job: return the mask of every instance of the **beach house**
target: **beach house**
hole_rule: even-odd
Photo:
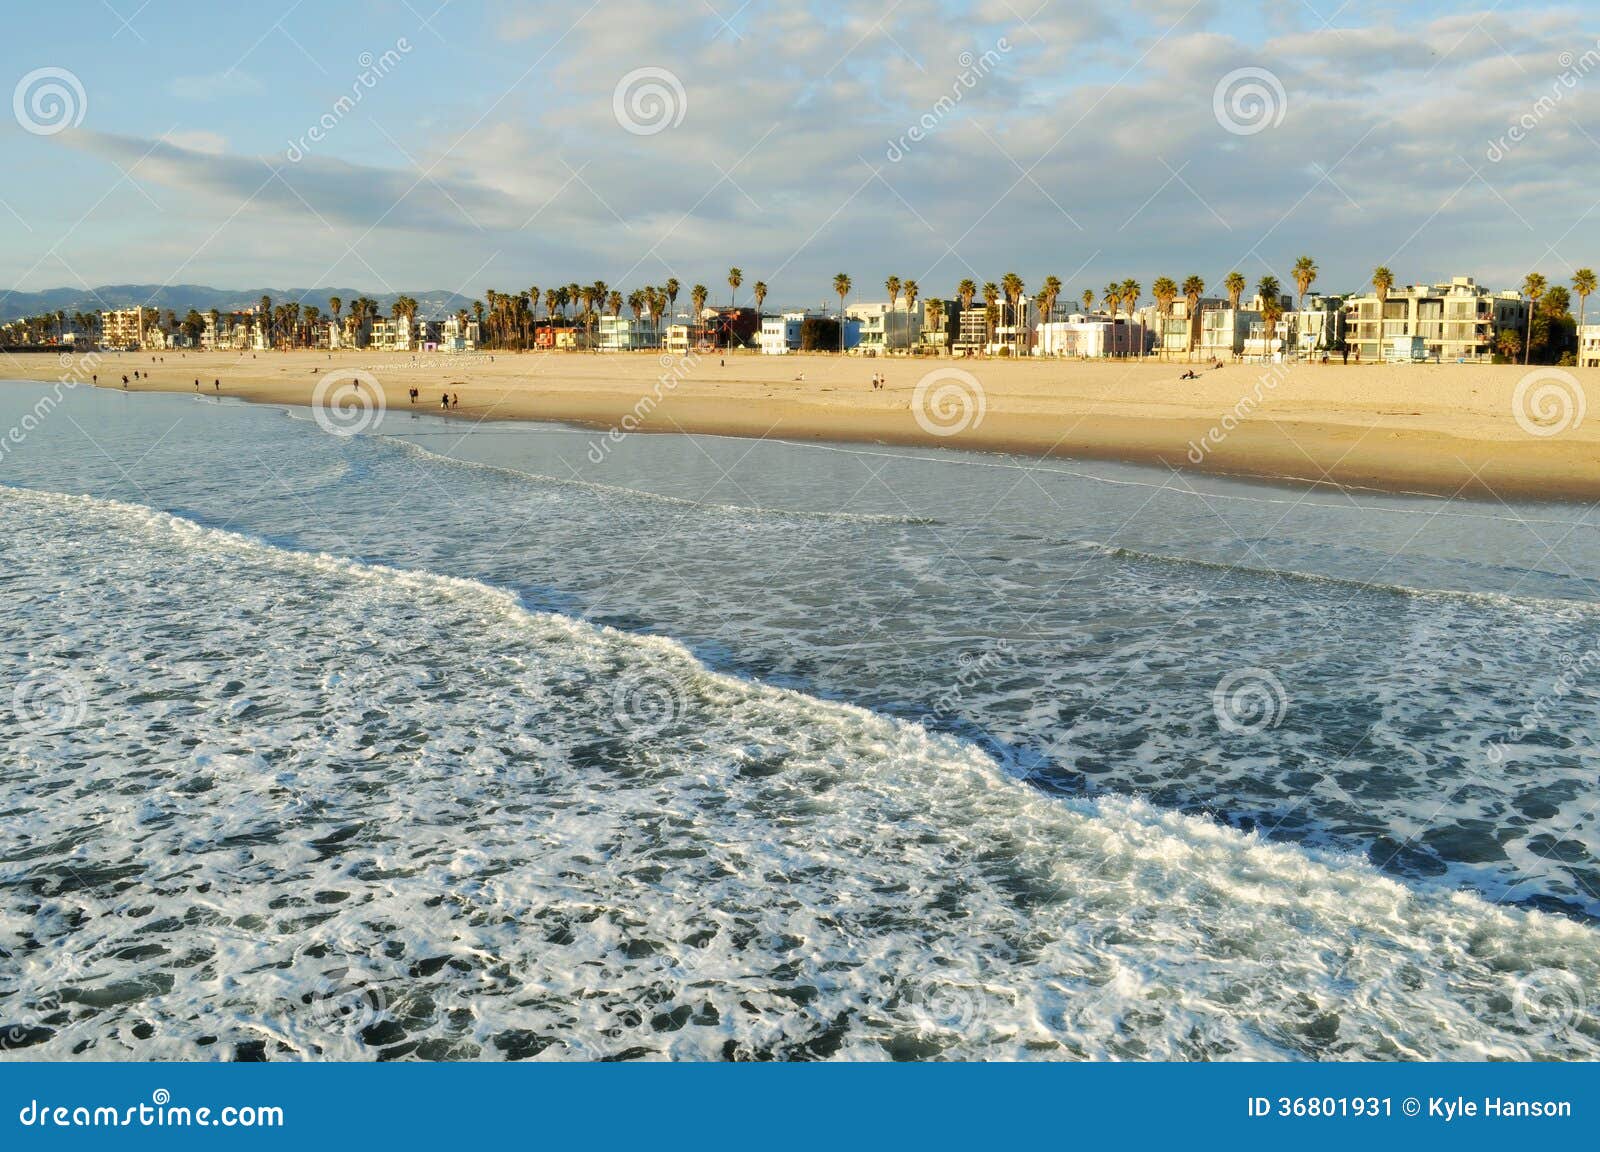
[[[805,321],[809,318],[820,318],[824,313],[811,311],[792,311],[773,316],[763,316],[759,338],[760,352],[764,355],[784,355],[800,351],[802,346],[802,333]]]
[[[1586,324],[1578,329],[1578,349],[1576,358],[1578,366],[1588,368],[1600,367],[1600,324]]]
[[[648,350],[658,350],[663,347],[664,336],[661,328],[646,317],[636,317],[621,315],[602,314],[599,319],[598,332],[598,346],[600,350],[610,352],[622,352]]]
[[[1469,276],[1458,276],[1445,283],[1391,289],[1381,307],[1375,291],[1349,298],[1344,302],[1350,328],[1345,340],[1363,359],[1382,360],[1385,346],[1397,336],[1419,336],[1425,341],[1429,358],[1445,362],[1492,362],[1497,335],[1506,328],[1522,333],[1527,321],[1527,303],[1517,291],[1489,292]]]
[[[860,322],[860,338],[855,350],[860,354],[871,356],[909,352],[919,333],[921,316],[912,312],[902,300],[893,304],[886,302],[858,303],[847,309],[847,317]]]

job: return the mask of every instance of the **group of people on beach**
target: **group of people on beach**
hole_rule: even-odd
[[[886,388],[886,375],[880,372],[875,372],[872,377],[871,386],[873,390],[882,390]]]

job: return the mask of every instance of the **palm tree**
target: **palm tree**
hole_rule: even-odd
[[[1516,355],[1520,352],[1522,343],[1521,336],[1512,329],[1502,329],[1496,339],[1498,350],[1504,358],[1514,363]]]
[[[608,294],[606,302],[608,309],[611,313],[614,320],[620,317],[621,310],[624,304],[624,298],[620,291],[613,290]],[[637,316],[637,309],[635,313]]]
[[[1080,296],[1080,301],[1086,316],[1092,313],[1096,297],[1093,289],[1085,289]]]
[[[1581,350],[1582,330],[1585,324],[1586,298],[1596,290],[1597,283],[1595,271],[1588,268],[1577,269],[1572,281],[1574,292],[1578,297],[1580,302],[1579,335]]]
[[[1530,300],[1528,311],[1528,328],[1525,346],[1523,350],[1525,367],[1531,360],[1532,334],[1533,322],[1539,300],[1544,296],[1547,290],[1547,283],[1543,275],[1531,271],[1523,282],[1522,291]]]
[[[736,294],[738,289],[742,284],[743,273],[741,269],[737,267],[733,267],[729,269],[727,281],[732,291],[731,302],[736,308]]]
[[[1310,288],[1317,278],[1319,271],[1315,262],[1310,256],[1300,256],[1293,267],[1292,274],[1298,290],[1298,311],[1304,311],[1304,299]]]
[[[898,276],[890,275],[885,282],[885,288],[889,295],[890,311],[894,310],[897,304],[902,285]]]
[[[961,303],[963,311],[970,309],[972,300],[977,295],[977,287],[974,281],[969,278],[961,280],[958,285],[956,294]]]
[[[934,298],[927,304],[927,315],[930,329],[939,333],[939,345],[942,350],[946,343],[947,335],[944,328],[944,302],[938,298]],[[918,345],[923,343],[919,332]]]
[[[1178,286],[1172,279],[1163,276],[1158,278],[1152,285],[1152,295],[1156,302],[1159,316],[1164,320],[1170,317],[1173,304],[1179,294]],[[1163,356],[1165,355],[1165,327],[1158,338],[1158,346]]]
[[[264,294],[259,298],[260,320],[263,337],[263,347],[269,349],[272,345],[271,312],[272,303],[269,295]]]
[[[1264,329],[1263,359],[1269,359],[1276,331],[1276,325],[1283,313],[1281,284],[1274,276],[1264,276],[1258,283],[1257,291],[1261,301],[1261,311]]]
[[[1137,305],[1142,292],[1142,287],[1136,280],[1126,279],[1119,285],[1125,310],[1129,318],[1129,338],[1132,338],[1132,323]],[[1142,346],[1138,355],[1143,355]]]
[[[1224,287],[1230,303],[1230,310],[1238,312],[1242,295],[1247,286],[1247,281],[1241,272],[1233,271],[1224,279]]]
[[[335,326],[339,325],[343,302],[341,298],[337,296],[330,296],[328,302]]]
[[[852,282],[850,276],[841,272],[834,277],[832,286],[834,293],[840,298],[840,317],[839,321],[840,331],[840,352],[845,351],[845,301],[852,288]]]
[[[1373,272],[1371,280],[1378,302],[1374,358],[1380,360],[1383,356],[1383,328],[1387,297],[1394,284],[1394,275],[1387,266],[1378,266]]]
[[[992,345],[994,341],[996,324],[998,318],[997,307],[1000,296],[1000,287],[993,282],[985,282],[982,291],[986,306],[987,340],[987,345]]]
[[[768,287],[763,281],[757,281],[753,286],[753,296],[755,301],[758,317],[764,305],[764,302],[768,294]]]
[[[1189,353],[1192,354],[1199,340],[1200,328],[1199,306],[1206,287],[1205,281],[1199,275],[1189,275],[1182,284],[1182,292],[1185,298],[1189,325]]]
[[[917,300],[920,294],[920,289],[916,281],[907,279],[904,283],[903,288],[907,305],[907,311],[914,314]]]
[[[663,288],[669,309],[675,311],[676,303],[680,289],[680,283],[674,278],[669,278],[666,282]]]
[[[1062,289],[1062,283],[1058,277],[1051,275],[1045,279],[1042,295],[1045,302],[1041,311],[1041,321],[1048,321],[1053,313]]]
[[[1121,285],[1116,282],[1109,282],[1104,290],[1102,303],[1109,313],[1112,325],[1111,334],[1113,338],[1113,355],[1118,354],[1115,323],[1120,308],[1121,294]]]
[[[1023,280],[1013,272],[1008,272],[1002,277],[1001,286],[1008,306],[1011,312],[1013,355],[1018,355],[1020,350],[1016,348],[1017,338],[1021,328],[1021,320],[1018,313],[1023,300],[1025,288]]]

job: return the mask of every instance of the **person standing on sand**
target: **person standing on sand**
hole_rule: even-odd
[[[217,393],[220,393],[220,379],[215,377],[214,382],[214,388]]]
[[[198,392],[200,389],[200,382],[197,377],[194,381],[194,389]]]
[[[451,408],[459,408],[459,394],[454,394],[452,397]]]
[[[441,397],[441,409],[449,409],[449,393],[444,393]]]

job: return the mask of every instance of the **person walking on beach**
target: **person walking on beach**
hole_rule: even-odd
[[[220,378],[214,378],[214,388],[216,392],[220,394]]]
[[[453,394],[452,398],[451,407],[454,408],[459,408],[459,394]]]
[[[195,378],[194,383],[194,389],[198,392],[201,386],[198,378]]]
[[[441,409],[447,410],[450,405],[449,393],[444,393],[441,397]]]

